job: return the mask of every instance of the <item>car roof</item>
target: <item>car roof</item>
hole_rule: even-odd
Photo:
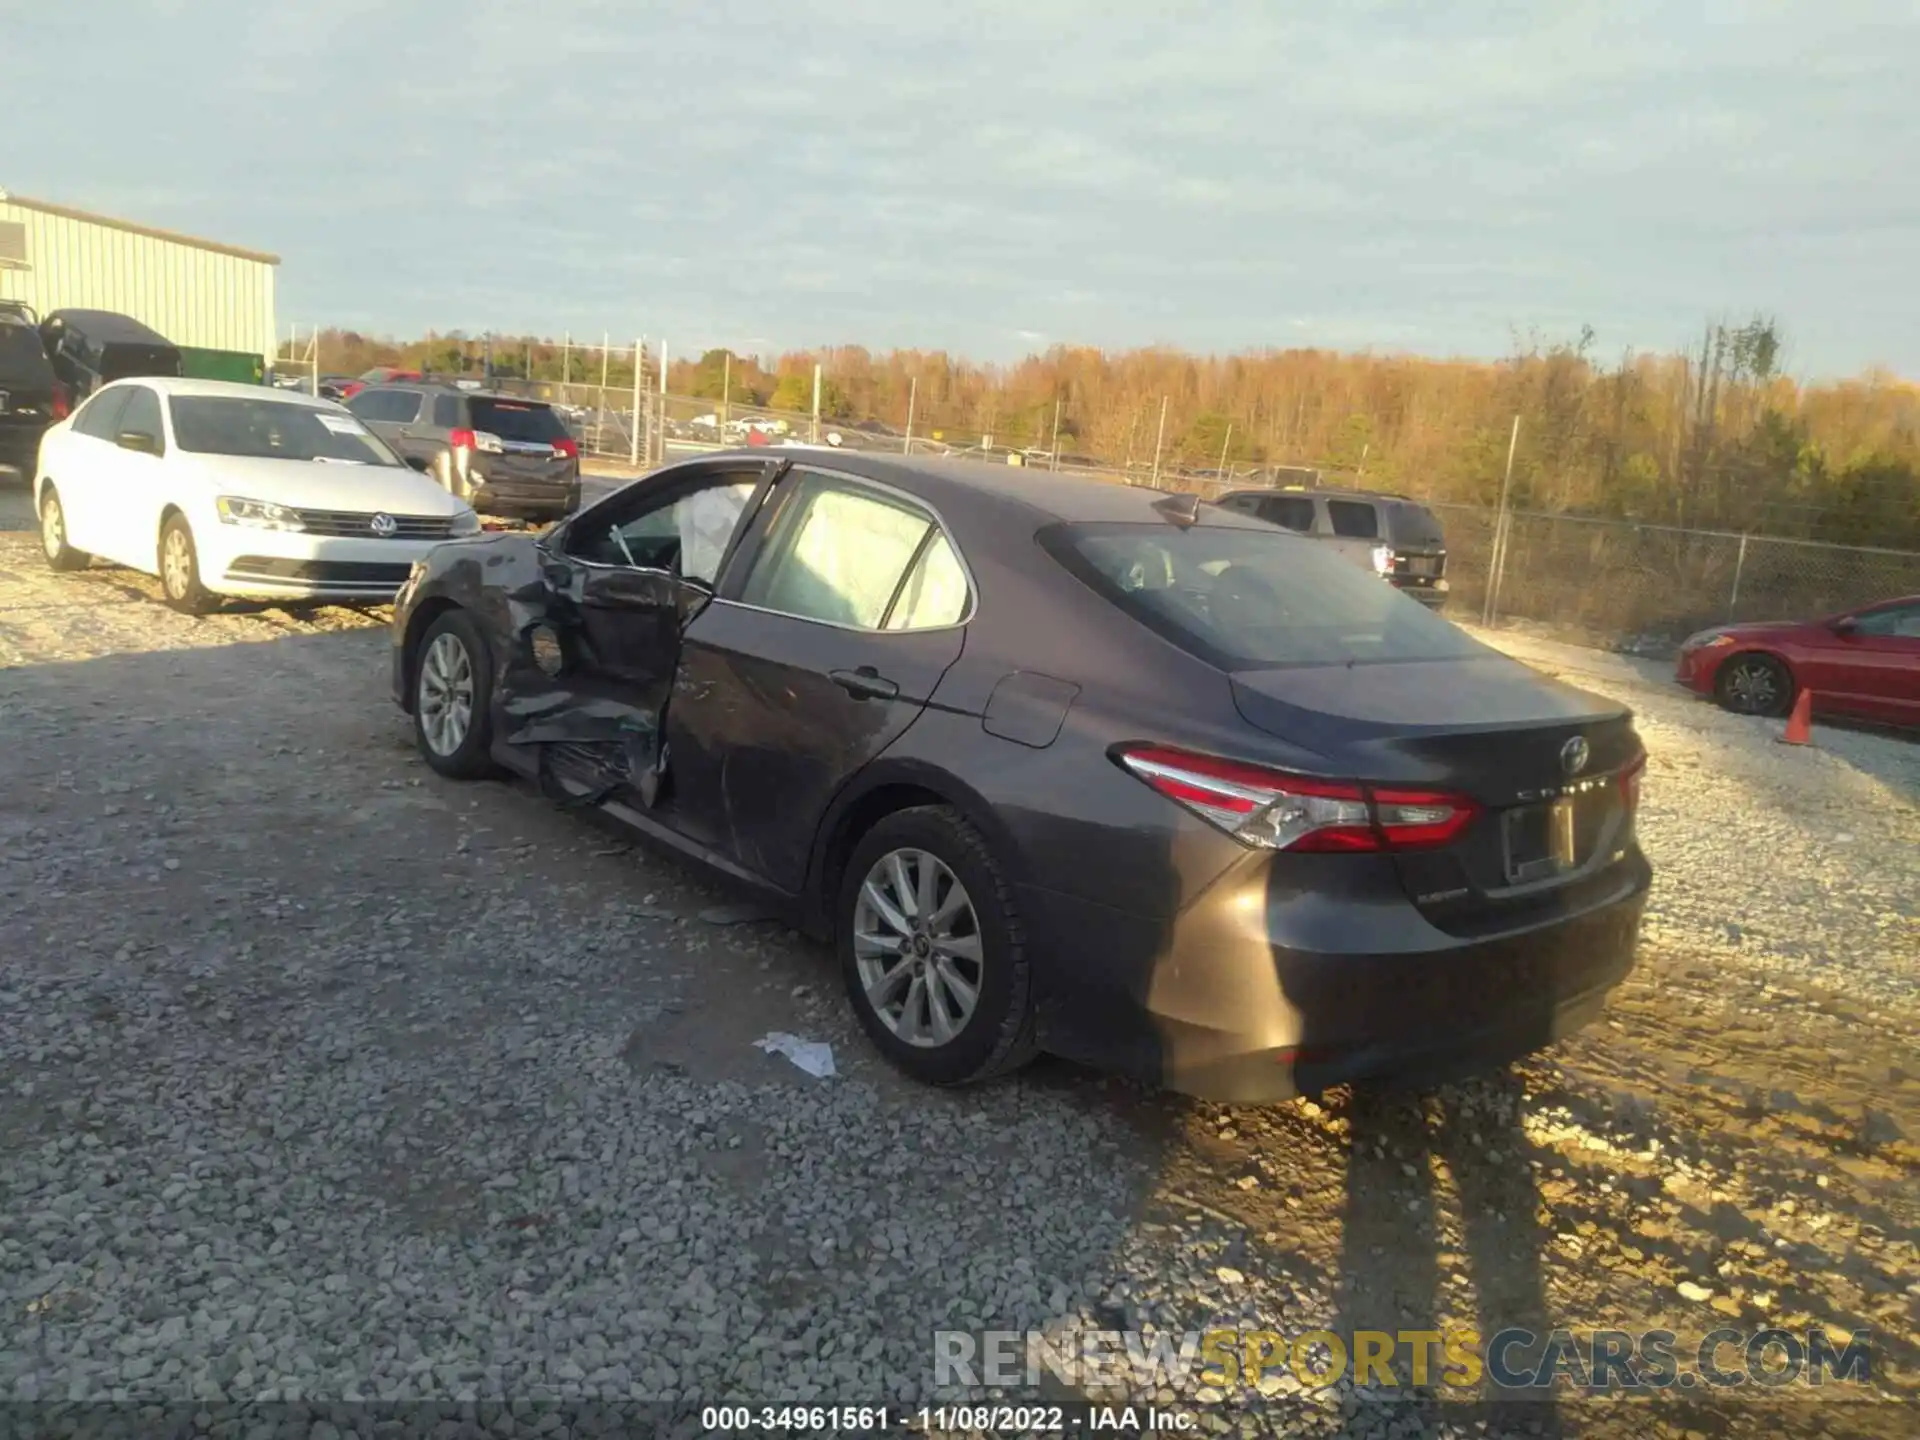
[[[133,384],[151,386],[164,395],[268,399],[276,402],[299,404],[331,410],[342,409],[334,402],[272,386],[220,380],[167,376],[130,376],[113,382],[102,389]]]
[[[42,322],[43,328],[57,328],[62,325],[69,325],[83,333],[90,339],[105,343],[155,345],[171,347],[173,342],[155,330],[130,316],[117,312],[90,309],[68,308],[49,313]]]
[[[533,407],[551,408],[553,402],[495,390],[466,387],[451,381],[429,376],[423,378],[371,383],[363,387],[362,393],[374,390],[430,390],[472,398],[502,400]]]
[[[1025,510],[1036,522],[1116,523],[1170,523],[1153,507],[1177,492],[1067,475],[1032,467],[943,458],[896,456],[838,448],[809,450],[804,457],[793,457],[793,461],[889,485],[926,502],[949,519],[983,515],[989,511]],[[781,451],[752,446],[700,457],[707,462],[734,460],[763,462]],[[1203,523],[1258,528],[1260,523],[1211,506]]]

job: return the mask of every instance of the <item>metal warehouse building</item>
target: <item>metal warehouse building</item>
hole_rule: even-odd
[[[24,301],[42,316],[62,308],[90,308],[124,313],[160,332],[177,346],[258,354],[270,363],[278,348],[274,305],[276,256],[93,214],[0,190],[0,298]]]

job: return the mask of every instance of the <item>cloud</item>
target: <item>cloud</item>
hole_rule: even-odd
[[[1688,10],[1641,1],[1298,8],[1235,0],[1117,13],[1090,0],[998,0],[950,8],[845,0],[830,13],[770,1],[584,0],[538,13],[506,0],[338,0],[305,8],[194,0],[102,25],[89,13],[40,5],[9,21],[11,144],[0,184],[282,254],[281,301],[290,314],[408,332],[428,325],[762,337],[771,349],[826,342],[941,345],[1003,359],[1042,341],[1236,348],[1276,343],[1419,345],[1450,353],[1500,353],[1512,330],[1594,323],[1604,344],[1689,335],[1709,311],[1774,310],[1810,369],[1847,371],[1877,359],[1920,373],[1920,303],[1909,275],[1920,236],[1920,188],[1898,181],[1912,165],[1909,57],[1920,48],[1920,14],[1866,0],[1793,0]],[[64,77],[81,49],[101,105],[74,107]]]

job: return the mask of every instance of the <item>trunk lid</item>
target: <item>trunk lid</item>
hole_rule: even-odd
[[[1455,842],[1439,850],[1396,852],[1396,864],[1410,897],[1437,925],[1473,934],[1592,881],[1623,855],[1632,837],[1630,805],[1621,777],[1644,754],[1628,708],[1550,678],[1492,652],[1473,657],[1344,666],[1306,666],[1239,672],[1230,677],[1236,706],[1250,725],[1324,756],[1329,775],[1382,785],[1443,790],[1469,796],[1482,811]]]

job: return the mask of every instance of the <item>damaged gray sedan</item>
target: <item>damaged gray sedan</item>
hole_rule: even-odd
[[[637,480],[539,536],[513,532],[442,545],[414,570],[393,613],[393,685],[427,763],[450,778],[517,772],[560,806],[596,811],[754,890],[795,927],[834,943],[852,1005],[879,1050],[919,1079],[949,1085],[1008,1071],[1043,1049],[1219,1100],[1266,1101],[1373,1077],[1428,1077],[1499,1064],[1591,1020],[1630,966],[1650,872],[1633,835],[1644,753],[1625,709],[1528,671],[1303,537],[1196,499],[985,464],[849,453],[786,456],[759,451],[707,456]]]

